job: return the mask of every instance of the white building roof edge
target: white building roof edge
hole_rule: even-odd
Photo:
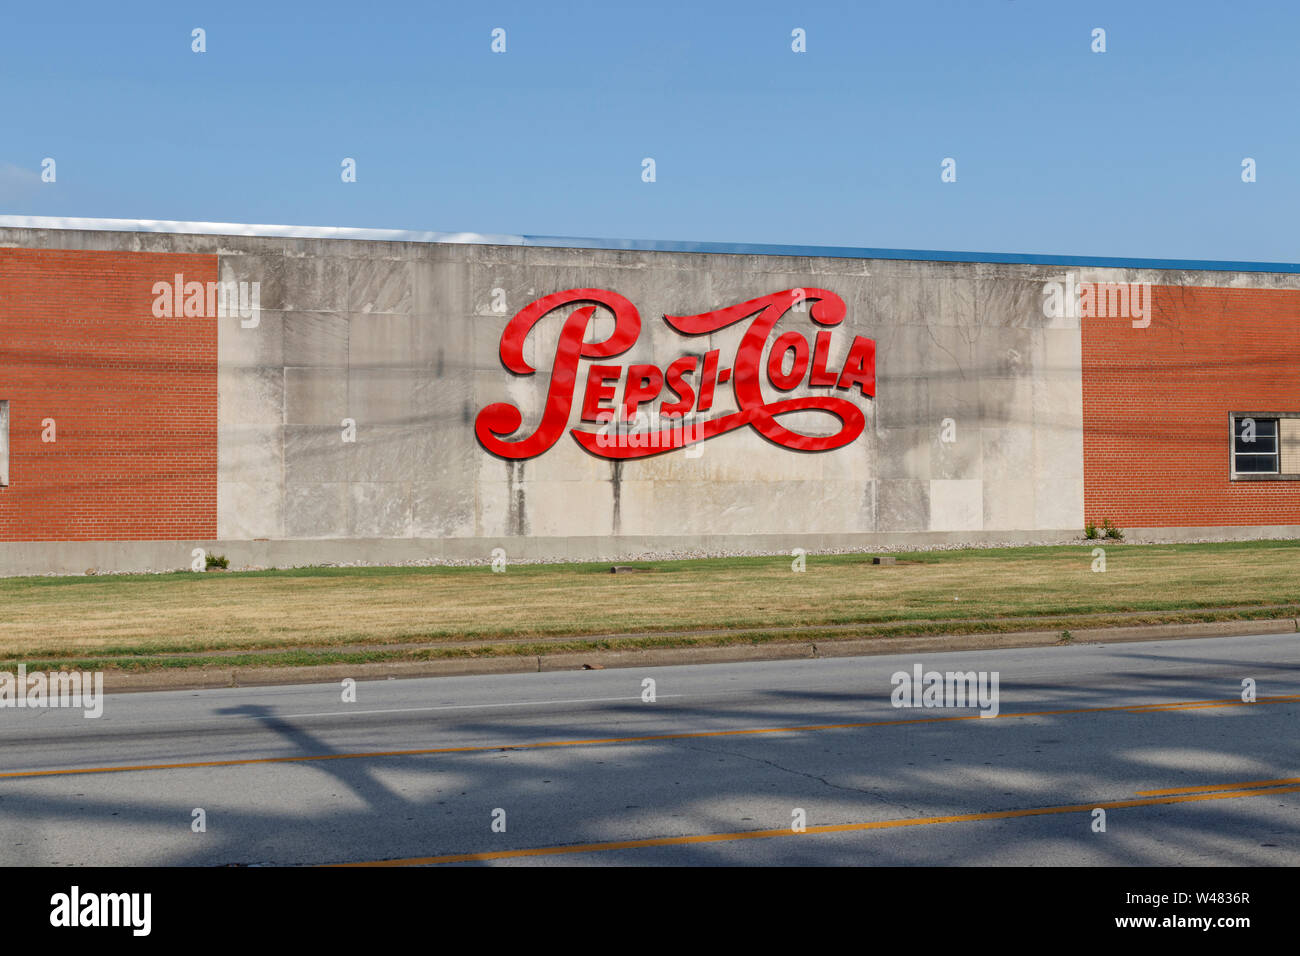
[[[7,215],[0,215],[0,228],[82,230],[267,237],[532,246],[558,248],[786,256],[953,262],[975,262],[1159,270],[1300,274],[1300,264],[1253,261],[1193,260],[1018,253],[887,249],[877,248],[656,240],[633,240],[338,227]]]
[[[179,221],[9,215],[0,215],[0,227],[15,228],[139,232],[295,238],[350,239],[361,240],[524,245],[524,237],[473,233],[339,227]]]

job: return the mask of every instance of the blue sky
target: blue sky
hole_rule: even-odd
[[[263,3],[6,4],[0,16],[0,213],[297,224],[625,238],[1148,257],[1300,261],[1300,124],[1296,120],[1300,3],[972,1],[968,2],[605,2],[437,3],[355,2]],[[357,159],[357,183],[340,182],[342,158]],[[207,30],[207,53],[190,52],[193,27]],[[38,180],[44,156],[57,162],[56,183]],[[939,181],[944,157],[957,160],[957,182]],[[506,54],[491,53],[491,30],[506,29]],[[1107,53],[1089,50],[1094,27],[1106,29]],[[1241,182],[1242,158],[1257,160],[1257,182]],[[791,30],[806,30],[807,53],[791,52]],[[656,160],[656,183],[640,179],[645,156]]]

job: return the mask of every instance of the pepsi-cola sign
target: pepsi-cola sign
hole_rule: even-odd
[[[735,355],[726,363],[718,349],[680,357],[664,368],[645,364],[619,365],[606,362],[634,347],[641,333],[641,315],[630,301],[614,291],[586,288],[553,293],[530,303],[509,320],[500,339],[501,363],[515,376],[530,376],[539,372],[523,359],[524,345],[530,331],[550,312],[579,305],[565,320],[553,360],[545,408],[540,423],[532,433],[512,438],[522,425],[522,412],[510,403],[493,403],[480,410],[475,422],[476,437],[485,449],[506,459],[528,459],[544,453],[560,439],[568,425],[575,401],[580,402],[580,422],[594,427],[569,429],[571,436],[587,451],[607,459],[642,459],[749,426],[774,443],[796,451],[817,452],[839,448],[855,440],[866,426],[863,411],[847,398],[815,395],[764,401],[762,381],[781,393],[800,387],[844,391],[857,388],[863,396],[875,397],[875,341],[855,336],[840,370],[827,368],[834,331],[847,315],[844,301],[833,292],[815,288],[786,290],[706,313],[662,318],[671,328],[685,337],[702,336],[749,319]],[[824,412],[838,419],[840,428],[830,435],[804,435],[778,423],[778,416],[807,411]],[[586,341],[596,310],[604,308],[614,315],[613,333],[598,341]],[[738,410],[709,417],[718,388],[730,385]],[[809,329],[789,328],[766,347],[770,334],[786,315],[790,324],[808,323]],[[592,361],[584,381],[577,380],[581,360]],[[650,430],[626,427],[647,420],[654,423]],[[623,399],[614,405],[621,384]]]

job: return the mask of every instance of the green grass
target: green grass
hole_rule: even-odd
[[[918,552],[897,555],[900,564],[872,566],[869,554],[808,556],[806,572],[792,573],[790,556],[645,562],[651,573],[610,575],[608,563],[510,566],[503,575],[482,567],[392,568],[308,568],[217,574],[113,575],[0,579],[0,668],[22,660],[30,666],[138,669],[214,666],[223,668],[547,653],[585,649],[843,639],[901,634],[1001,632],[1020,629],[1066,630],[1101,625],[1295,616],[1300,608],[1300,541],[1170,545],[1138,545],[1090,541],[1074,546]],[[1092,573],[1092,547],[1107,548],[1107,572]],[[226,655],[219,657],[175,657],[194,653]]]

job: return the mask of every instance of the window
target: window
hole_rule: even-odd
[[[1250,414],[1234,413],[1231,417],[1232,428],[1231,477],[1235,480],[1286,479],[1300,479],[1300,413],[1271,412]]]
[[[9,484],[9,442],[8,438],[9,434],[9,401],[0,400],[0,488]]]
[[[1259,418],[1244,416],[1235,418],[1233,450],[1233,472],[1257,474],[1266,473],[1276,474],[1279,470],[1279,420],[1275,418]]]

